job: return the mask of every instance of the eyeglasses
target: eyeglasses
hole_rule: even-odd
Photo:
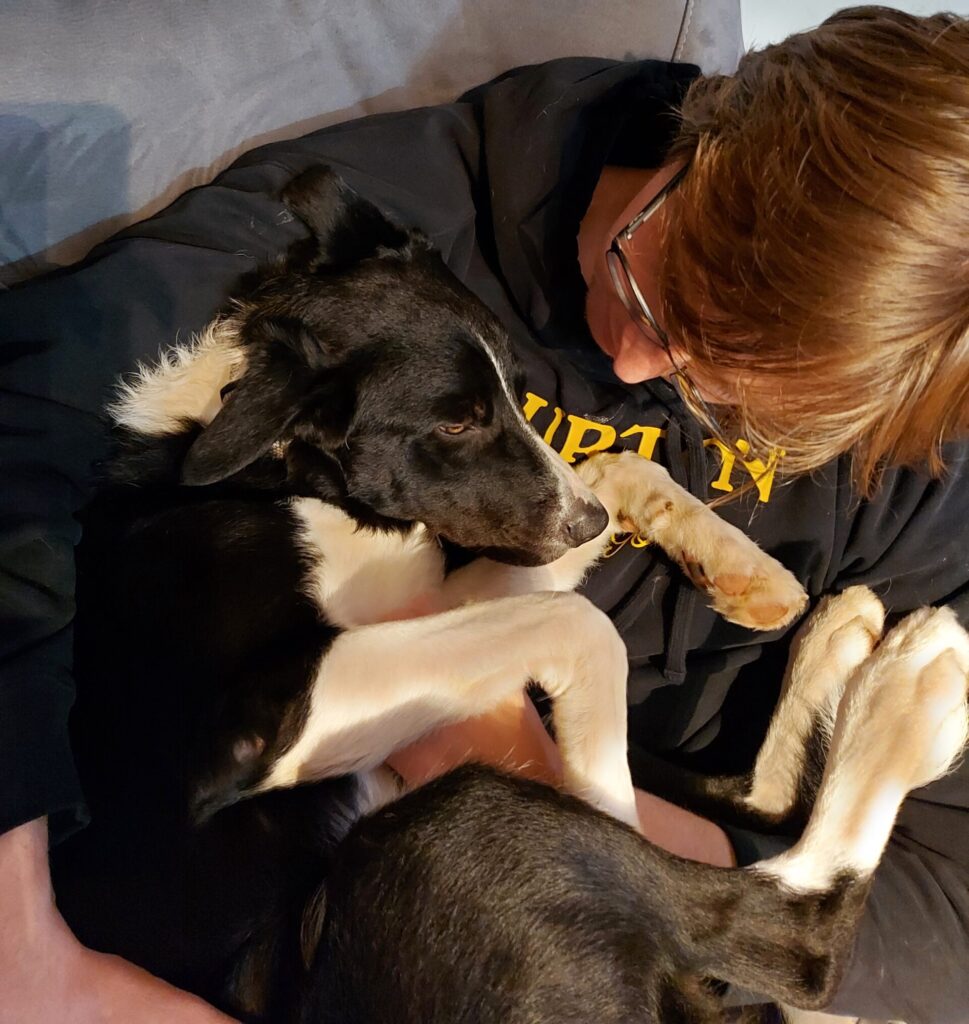
[[[724,433],[717,418],[695,384],[673,354],[668,335],[656,319],[634,277],[628,257],[623,247],[631,241],[633,235],[663,204],[688,171],[687,163],[665,184],[640,213],[613,238],[606,260],[614,286],[628,313],[650,343],[661,347],[672,367],[671,382],[686,407],[717,439],[731,447],[724,439]]]

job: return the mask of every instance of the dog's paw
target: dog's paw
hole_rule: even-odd
[[[695,513],[682,525],[683,545],[680,551],[669,551],[696,586],[709,596],[713,608],[727,620],[753,629],[768,630],[780,628],[791,622],[806,607],[807,595],[797,579],[779,562],[761,550],[752,540],[707,509],[710,519],[702,518]]]
[[[868,878],[878,865],[905,794],[944,775],[965,747],[969,722],[966,703],[969,668],[969,638],[950,610],[929,608],[914,612],[888,633],[867,659],[853,671],[841,700],[821,788],[806,829],[795,846],[763,864],[763,870],[794,890],[819,892],[828,890],[846,875]],[[857,616],[831,633],[832,640],[862,617]]]
[[[872,591],[860,586],[822,599],[795,635],[781,697],[767,736],[758,756],[750,789],[745,798],[745,805],[757,813],[781,819],[794,810],[800,789],[804,786],[807,748],[813,737],[828,742],[845,686],[855,671],[870,655],[882,632],[884,617],[884,607]]]
[[[796,659],[795,666],[799,674],[812,677],[833,663],[843,678],[870,656],[884,629],[884,608],[878,597],[865,586],[854,586],[838,594],[824,597],[799,631],[792,648],[792,656]]]
[[[831,643],[836,645],[838,636],[846,626],[862,628],[867,635],[866,643],[873,647],[880,639],[884,629],[885,611],[882,602],[872,590],[864,586],[853,586],[838,594],[826,596],[819,605],[817,614],[822,616],[823,627],[829,634]]]
[[[891,751],[891,771],[900,773],[900,782],[908,789],[925,785],[946,773],[965,747],[969,731],[969,707],[966,700],[969,687],[969,637],[949,608],[925,608],[911,614],[890,631],[864,667],[872,679],[865,716],[879,741]]]

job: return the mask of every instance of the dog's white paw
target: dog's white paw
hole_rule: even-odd
[[[874,683],[868,696],[868,718],[880,744],[887,744],[892,753],[892,770],[904,773],[900,780],[909,789],[925,785],[946,773],[962,752],[969,736],[969,708],[966,701],[969,684],[969,637],[949,608],[925,608],[912,613],[890,631],[865,666],[866,674],[871,673]]]
[[[696,511],[680,524],[680,552],[670,552],[693,582],[710,597],[713,608],[727,620],[753,629],[768,630],[784,627],[806,607],[807,595],[798,580],[779,562],[761,550],[755,542],[707,509],[710,518],[702,517]]]
[[[914,612],[889,632],[873,653],[852,673],[839,706],[837,721],[822,784],[810,820],[797,845],[763,864],[762,870],[796,891],[824,891],[845,873],[865,878],[876,869],[890,836],[900,806],[907,793],[943,775],[964,748],[969,727],[966,700],[969,665],[969,638],[949,609],[928,609]]]
[[[752,629],[771,630],[786,626],[804,609],[807,599],[805,592],[794,576],[775,561],[764,555],[765,561],[759,565],[751,559],[744,564],[731,565],[726,571],[712,570],[712,578],[707,578],[707,567],[690,559],[684,566],[688,574],[709,596],[713,609],[729,621]]]
[[[754,811],[780,818],[794,810],[805,766],[807,746],[815,729],[820,727],[829,740],[846,683],[853,673],[870,655],[882,632],[884,620],[884,609],[877,597],[865,587],[853,587],[842,593],[824,597],[795,635],[781,697],[756,763],[750,790],[744,801]]]
[[[810,678],[820,670],[834,669],[842,686],[852,670],[870,656],[884,629],[885,610],[878,597],[866,587],[856,585],[839,594],[824,597],[799,632],[792,648],[798,674]]]

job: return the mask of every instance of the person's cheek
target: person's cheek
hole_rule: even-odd
[[[599,285],[598,280],[594,279],[588,290],[586,298],[586,320],[591,334],[599,347],[609,355],[613,355],[615,347],[612,337],[612,328],[609,304],[609,297]]]

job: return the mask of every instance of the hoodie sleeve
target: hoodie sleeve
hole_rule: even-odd
[[[118,375],[133,368],[138,359],[153,360],[175,337],[179,327],[191,333],[225,300],[226,284],[251,266],[252,260],[187,245],[151,243],[135,239],[106,246],[83,267],[0,293],[0,676],[0,833],[46,814],[54,843],[84,822],[84,808],[69,744],[68,718],[73,699],[71,623],[74,611],[74,547],[81,533],[75,515],[90,494],[95,464],[106,455],[108,436],[100,411]],[[170,270],[163,288],[146,271],[151,266]],[[180,297],[162,313],[167,288]]]
[[[890,471],[876,497],[867,503],[848,497],[849,506],[844,517],[843,544],[830,563],[824,592],[859,584],[871,587],[880,596],[890,615],[899,615],[925,605],[951,604],[959,612],[964,625],[969,621],[969,474],[968,450],[952,448],[948,454],[949,474],[939,482],[912,471]]]

